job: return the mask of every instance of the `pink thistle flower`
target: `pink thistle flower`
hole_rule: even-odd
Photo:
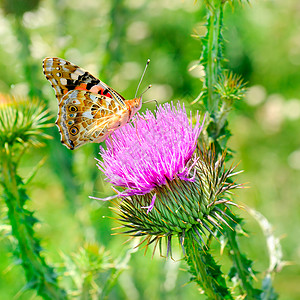
[[[103,161],[98,160],[98,167],[106,176],[106,180],[116,186],[125,188],[125,190],[114,197],[120,196],[144,195],[150,192],[157,187],[165,185],[170,181],[176,178],[183,180],[189,181],[193,180],[193,176],[190,172],[194,159],[193,155],[196,148],[198,138],[202,129],[199,122],[199,117],[197,114],[195,127],[193,127],[187,116],[184,105],[181,107],[179,103],[175,106],[169,103],[159,106],[155,115],[151,111],[147,110],[144,114],[138,114],[134,123],[130,123],[112,134],[110,139],[106,140],[107,150],[101,147],[100,151]],[[152,209],[155,199],[155,194],[150,206],[148,207],[148,211]],[[101,200],[109,200],[113,198],[112,196]]]

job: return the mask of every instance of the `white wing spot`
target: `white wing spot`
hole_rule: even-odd
[[[76,72],[70,74],[72,80],[77,80],[78,78],[78,74],[76,74]]]
[[[67,85],[67,79],[63,78],[60,78],[60,81],[62,85]]]
[[[90,111],[84,111],[86,112],[82,113],[82,116],[88,118],[89,119],[93,119],[93,116],[92,116]]]
[[[78,75],[79,76],[84,74],[86,72],[81,69],[77,69],[74,73]]]
[[[78,90],[74,90],[74,91],[69,92],[68,97],[70,99],[69,101],[73,100],[77,100],[75,101],[78,102],[77,104],[81,103],[79,102],[81,101],[78,101],[77,97],[78,95],[79,90],[78,92]]]
[[[48,59],[46,62],[45,67],[45,69],[50,70],[48,69],[52,69],[53,64],[53,60],[52,59]]]
[[[90,99],[94,102],[96,102],[98,100],[96,96],[92,94],[90,94]]]

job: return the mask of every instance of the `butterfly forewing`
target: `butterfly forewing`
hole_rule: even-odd
[[[43,70],[46,77],[51,83],[55,91],[58,102],[68,92],[72,90],[87,90],[95,93],[104,95],[111,98],[117,98],[116,100],[124,104],[124,98],[119,94],[103,82],[96,78],[88,72],[76,65],[70,62],[60,58],[45,58],[43,62]]]

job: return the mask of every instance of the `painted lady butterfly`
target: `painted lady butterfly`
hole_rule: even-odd
[[[136,112],[141,108],[142,102],[142,96],[130,100],[126,100],[117,92],[103,82],[93,76],[88,72],[75,65],[70,62],[60,58],[45,58],[43,62],[43,70],[46,77],[50,82],[55,91],[59,106],[58,115],[56,122],[61,135],[61,142],[67,147],[72,150],[88,142],[98,143],[105,140],[112,132],[128,123]]]

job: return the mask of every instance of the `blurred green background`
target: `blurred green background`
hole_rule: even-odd
[[[86,69],[110,85],[128,99],[133,97],[146,60],[152,59],[141,88],[151,84],[153,88],[146,93],[144,99],[156,99],[160,102],[181,100],[195,112],[200,106],[190,104],[199,94],[201,87],[201,69],[189,71],[201,55],[201,41],[193,36],[205,33],[205,22],[202,1],[162,0],[111,0],[82,0],[18,1],[1,0],[0,9],[0,93],[36,97],[46,102],[54,117],[57,112],[57,103],[51,86],[44,77],[42,70],[42,59],[48,56],[62,57]],[[224,27],[226,67],[243,76],[248,83],[249,90],[245,101],[237,103],[229,119],[233,135],[228,146],[236,151],[234,161],[240,162],[239,168],[245,171],[239,178],[239,182],[246,182],[251,188],[239,192],[236,201],[256,209],[266,216],[273,225],[276,236],[280,236],[285,261],[292,262],[277,275],[274,285],[282,299],[300,299],[300,246],[299,242],[300,232],[300,131],[300,0],[249,1],[251,5],[235,5],[234,11],[229,5],[225,8]],[[47,131],[55,138],[48,142],[46,147],[34,150],[26,155],[22,162],[21,175],[26,177],[32,169],[44,156],[48,159],[31,184],[29,192],[31,199],[29,207],[42,222],[36,226],[48,262],[57,266],[63,262],[62,254],[76,253],[85,242],[96,242],[105,246],[114,258],[130,245],[124,243],[126,236],[111,236],[112,228],[117,226],[108,204],[90,200],[88,196],[104,197],[112,193],[110,185],[105,182],[96,166],[98,145],[89,144],[73,152],[61,145],[57,128],[53,127]],[[127,270],[123,272],[108,299],[202,299],[194,283],[185,285],[189,279],[184,262],[167,260],[156,255],[151,260],[151,249],[144,257],[144,250],[133,254]],[[25,282],[22,269],[14,264],[11,252],[12,244],[6,233],[8,229],[4,205],[1,201],[2,233],[0,243],[0,299],[40,299],[31,291],[21,292]],[[251,236],[241,240],[244,251],[255,262],[254,269],[264,271],[269,264],[265,239],[258,225],[247,212],[246,208],[239,212],[245,219],[245,227]],[[227,258],[219,257],[219,262],[226,271]],[[142,110],[155,108],[153,102],[143,106]],[[219,255],[217,245],[215,255]]]

